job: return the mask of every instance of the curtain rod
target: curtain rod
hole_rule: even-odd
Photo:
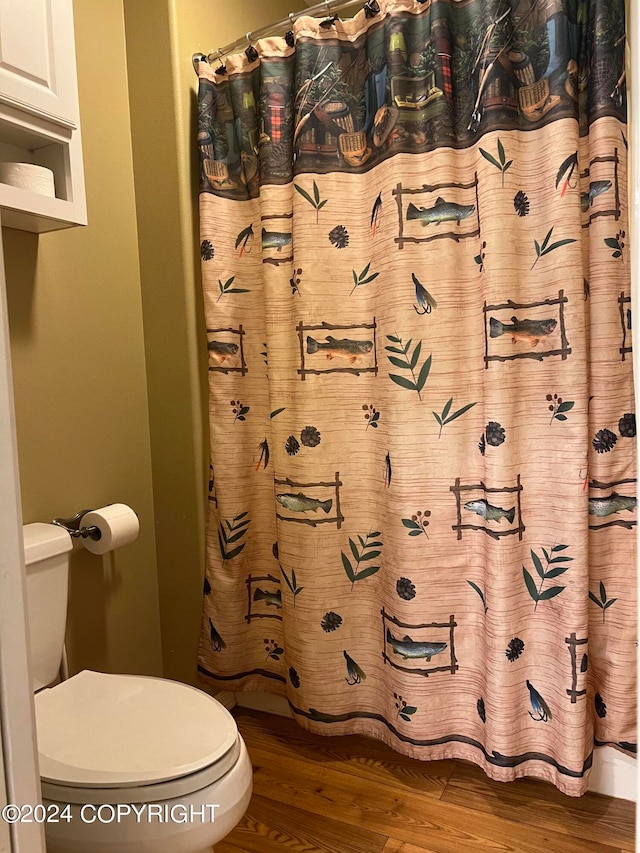
[[[286,27],[290,29],[295,21],[304,16],[316,16],[324,12],[327,16],[335,10],[363,4],[365,0],[324,0],[324,2],[318,3],[305,10],[292,13],[286,18],[252,32],[248,32],[245,36],[207,55],[200,53],[193,54],[192,61],[197,75],[198,71],[198,62],[203,61],[212,62],[223,57],[244,46]],[[378,4],[371,3],[372,7]]]

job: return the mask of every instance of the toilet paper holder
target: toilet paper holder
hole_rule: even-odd
[[[54,518],[51,523],[66,530],[72,538],[80,538],[85,539],[89,538],[95,541],[100,541],[102,534],[98,526],[81,527],[82,518],[88,513],[95,511],[90,509],[83,509],[71,518]]]

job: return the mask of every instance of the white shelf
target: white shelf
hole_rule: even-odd
[[[80,135],[79,129],[73,125],[52,124],[45,118],[25,113],[0,102],[0,160],[7,162],[25,162],[37,164],[51,169],[54,174],[56,198],[54,198],[0,183],[0,206],[3,226],[40,233],[87,223]]]

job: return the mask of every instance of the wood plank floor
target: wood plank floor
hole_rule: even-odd
[[[254,792],[246,817],[225,841],[216,846],[216,853],[475,853],[627,853],[634,850],[634,803],[591,794],[577,800],[564,796],[549,784],[532,780],[522,780],[507,784],[490,781],[478,767],[462,761],[420,762],[401,755],[382,744],[361,736],[323,737],[304,732],[293,720],[238,708],[234,712],[254,765]]]

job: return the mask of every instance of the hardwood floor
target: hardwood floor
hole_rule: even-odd
[[[216,845],[216,853],[473,853],[626,853],[634,850],[634,803],[591,794],[579,799],[568,798],[546,783],[527,779],[507,784],[490,781],[479,768],[461,761],[420,762],[401,755],[381,743],[359,736],[321,738],[304,731],[292,720],[238,708],[234,713],[250,753],[254,768],[254,795],[245,818],[224,842]]]

